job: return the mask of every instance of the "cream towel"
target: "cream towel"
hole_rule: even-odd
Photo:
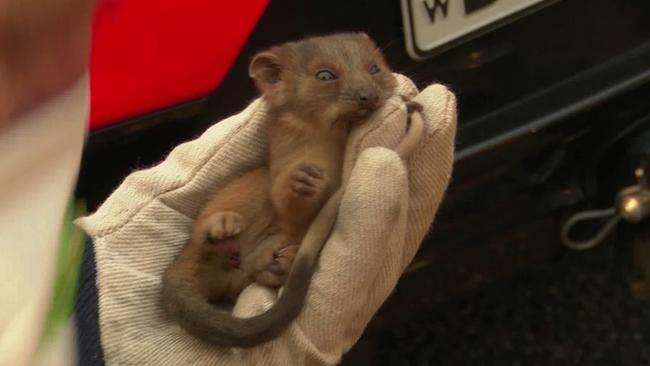
[[[429,227],[448,183],[452,168],[456,119],[455,97],[444,86],[432,85],[419,94],[410,80],[398,74],[398,94],[412,96],[424,106],[423,116],[426,124],[426,136],[406,166],[391,149],[403,137],[407,120],[405,108],[399,97],[394,97],[369,121],[355,130],[349,140],[344,169],[345,191],[333,232],[325,246],[302,312],[282,336],[264,345],[248,350],[219,348],[202,342],[189,335],[168,317],[159,303],[162,274],[189,236],[192,221],[208,198],[232,179],[263,162],[266,144],[262,124],[266,112],[264,102],[258,99],[241,112],[214,125],[199,138],[176,147],[163,162],[152,168],[131,173],[95,214],[77,221],[93,239],[95,243],[101,336],[106,362],[112,365],[335,365],[358,339],[371,318],[393,289],[401,273],[412,259]],[[249,316],[267,309],[277,296],[275,291],[251,284],[241,295],[233,312],[239,316]]]

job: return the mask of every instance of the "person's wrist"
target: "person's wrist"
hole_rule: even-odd
[[[92,0],[72,0],[56,2],[25,1],[20,4],[15,2],[24,0],[10,0],[0,4],[0,46],[0,126],[5,122],[14,118],[73,85],[87,70],[90,48],[91,20]]]

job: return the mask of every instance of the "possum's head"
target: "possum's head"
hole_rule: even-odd
[[[310,38],[277,46],[256,55],[250,63],[249,74],[265,98],[271,110],[292,112],[305,116],[334,121],[347,121],[352,122],[366,118],[381,106],[394,91],[396,79],[387,65],[381,52],[365,33],[342,33],[327,36]]]

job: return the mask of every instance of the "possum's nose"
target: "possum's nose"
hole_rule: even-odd
[[[364,108],[369,109],[376,109],[378,105],[379,97],[378,93],[374,91],[370,90],[361,90],[357,92],[357,96],[359,104]]]

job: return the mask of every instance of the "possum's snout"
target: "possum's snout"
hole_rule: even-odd
[[[357,91],[356,95],[358,103],[361,108],[366,110],[373,111],[379,107],[379,93],[373,90],[369,89],[362,89]]]

